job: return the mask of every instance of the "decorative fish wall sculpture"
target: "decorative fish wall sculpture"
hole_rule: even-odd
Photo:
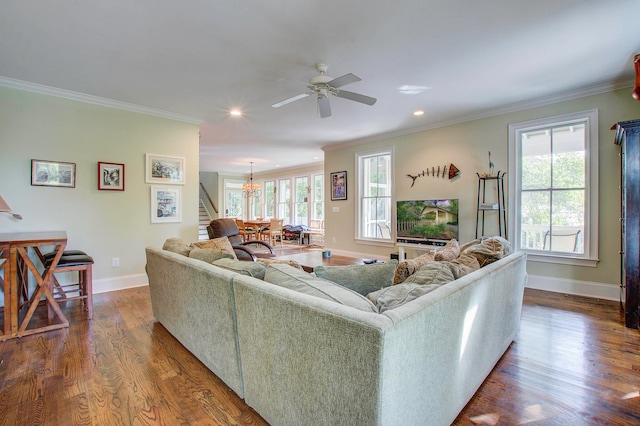
[[[413,187],[417,178],[427,176],[442,178],[448,177],[450,179],[460,174],[460,170],[452,163],[448,166],[446,165],[441,168],[441,166],[433,167],[429,170],[428,168],[419,173],[415,175],[408,174],[406,175],[412,179],[411,187]]]

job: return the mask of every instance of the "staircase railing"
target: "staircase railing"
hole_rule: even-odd
[[[200,181],[200,186],[208,202],[209,202],[213,209],[216,214],[218,214],[218,210],[216,206],[212,200],[203,183],[201,182]]]

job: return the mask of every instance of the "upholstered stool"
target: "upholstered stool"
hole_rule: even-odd
[[[82,255],[86,255],[87,254],[83,251],[79,250],[64,250],[62,256]],[[56,252],[54,251],[55,252],[51,252],[43,254],[41,260],[43,264],[48,261],[49,263],[55,256]]]
[[[77,300],[78,299],[84,300],[84,306],[88,319],[92,319],[92,310],[93,306],[92,299],[92,266],[94,262],[92,257],[80,251],[69,250],[69,254],[63,254],[60,259],[53,273],[72,272],[76,271],[79,272],[78,282],[61,285],[54,276],[50,284],[52,293],[57,301]],[[54,256],[47,258],[45,254],[45,267],[49,267]],[[69,296],[68,293],[77,294],[76,296]],[[82,254],[71,254],[71,252],[78,252]]]

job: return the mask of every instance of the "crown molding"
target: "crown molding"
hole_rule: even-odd
[[[0,86],[6,87],[72,100],[118,109],[126,111],[144,114],[198,125],[202,124],[204,120],[198,118],[157,109],[95,96],[67,90],[0,76]]]
[[[329,151],[381,140],[408,135],[434,129],[467,122],[501,115],[572,100],[617,90],[633,86],[633,80],[624,80],[624,81],[604,83],[575,90],[522,102],[483,111],[478,113],[460,117],[451,120],[434,123],[422,127],[393,132],[385,133],[369,137],[357,139],[329,145],[320,148],[324,151]]]

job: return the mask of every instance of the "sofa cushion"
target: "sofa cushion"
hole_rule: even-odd
[[[235,260],[237,258],[235,252],[232,245],[227,236],[223,237],[217,238],[193,243],[193,246],[200,248],[208,248],[220,250],[225,251],[231,254]]]
[[[404,260],[398,264],[393,280],[394,284],[399,284],[403,282],[411,275],[418,271],[421,267],[425,265],[429,262],[434,261],[435,257],[435,252],[429,252],[422,255],[412,259]]]
[[[315,277],[306,272],[285,264],[272,264],[267,266],[264,281],[302,293],[318,297],[355,308],[367,312],[372,312],[377,313],[377,309],[373,303],[358,293],[349,289],[329,281]]]
[[[258,258],[257,261],[267,266],[271,264],[286,264],[291,266],[297,269],[303,270],[302,266],[296,261],[295,260],[287,259],[276,259],[262,258]]]
[[[404,283],[410,283],[422,285],[435,284],[445,284],[454,280],[455,278],[448,264],[444,262],[429,262],[415,273],[406,279]]]
[[[233,256],[226,251],[221,250],[217,249],[207,248],[202,248],[194,247],[190,252],[188,256],[208,263],[212,263],[216,260],[223,258],[233,259]]]
[[[372,292],[388,286],[393,285],[393,281],[398,262],[397,260],[393,259],[384,263],[376,263],[368,265],[327,266],[316,266],[313,271],[317,277],[325,279],[341,285],[350,289],[364,296]]]
[[[391,286],[369,294],[367,297],[371,302],[375,304],[378,309],[379,313],[395,308],[432,291],[440,287],[443,284],[431,284],[423,285],[412,283],[402,283],[397,285]]]
[[[191,244],[187,244],[183,239],[179,238],[169,238],[164,242],[162,249],[186,256],[188,256],[193,247]]]
[[[450,261],[456,259],[460,254],[460,250],[458,241],[452,238],[442,249],[436,252],[435,256],[435,260],[443,260]]]
[[[211,264],[230,271],[260,279],[264,279],[266,268],[264,264],[258,262],[237,260],[229,258],[221,258],[215,261]]]

